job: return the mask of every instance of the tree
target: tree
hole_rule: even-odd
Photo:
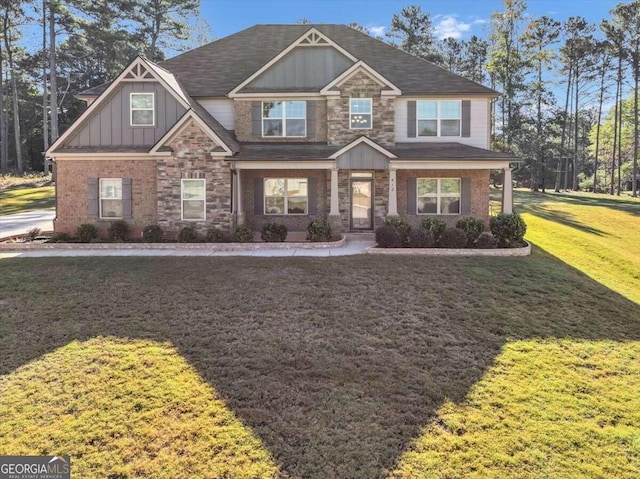
[[[474,34],[467,42],[464,42],[464,50],[462,54],[462,69],[461,74],[467,78],[478,83],[482,83],[486,80],[485,68],[485,64],[487,60],[487,54],[489,45],[486,41],[481,39]]]
[[[606,42],[598,42],[598,51],[600,58],[600,66],[599,70],[600,74],[600,83],[597,121],[596,126],[596,133],[594,157],[593,191],[594,192],[598,192],[598,175],[600,147],[600,130],[602,118],[602,111],[605,92],[605,83],[607,71],[610,69],[611,63],[611,58],[608,46]]]
[[[395,44],[396,39],[400,42],[398,46],[403,50],[413,55],[438,63],[441,59],[434,47],[435,40],[433,27],[429,14],[422,11],[421,7],[416,5],[412,5],[402,9],[400,13],[393,15],[390,29],[386,35]]]
[[[457,40],[451,37],[448,37],[441,41],[440,46],[441,65],[450,71],[457,74],[463,74],[464,70],[464,63],[463,52],[465,48],[465,42]]]

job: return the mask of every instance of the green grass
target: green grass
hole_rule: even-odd
[[[43,186],[41,187],[19,188],[0,190],[0,215],[5,215],[25,212],[34,210],[51,209],[55,208],[55,186]]]
[[[0,262],[4,279],[0,284],[0,424],[11,424],[0,429],[0,453],[67,453],[82,477],[96,477],[95,471],[119,471],[123,477],[157,477],[155,471],[167,469],[177,477],[225,477],[176,471],[199,460],[230,471],[226,477],[270,477],[277,467],[279,476],[300,478],[533,477],[636,477],[640,469],[639,382],[640,306],[543,251],[537,248],[526,258],[347,257],[343,258],[107,258],[7,259]],[[217,417],[229,418],[232,436],[220,444]],[[165,437],[164,420],[169,416],[179,431],[168,436],[179,444],[157,444]]]

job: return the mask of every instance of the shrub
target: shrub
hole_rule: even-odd
[[[117,220],[112,222],[109,228],[109,236],[112,241],[123,241],[127,239],[129,231],[129,225],[125,221],[121,220]]]
[[[411,226],[404,217],[398,216],[386,216],[384,223],[385,225],[392,226],[396,228],[400,234],[401,240],[404,247],[408,246],[408,235],[411,230]]]
[[[460,219],[456,224],[456,227],[464,230],[467,235],[468,239],[468,245],[471,246],[478,237],[484,230],[484,222],[480,218],[470,217]]]
[[[65,243],[70,242],[71,238],[67,233],[56,233],[50,238],[49,242],[52,243]]]
[[[441,234],[439,242],[439,246],[443,248],[465,248],[468,240],[467,235],[463,229],[457,228],[446,228]]]
[[[396,227],[390,225],[386,225],[380,227],[376,229],[375,234],[376,243],[382,248],[400,248],[402,245],[402,241],[400,233]]]
[[[326,241],[330,241],[332,238],[332,232],[330,224],[328,220],[324,219],[315,219],[309,222],[307,229],[307,239],[313,242]]]
[[[482,232],[474,242],[473,245],[474,248],[485,249],[491,249],[496,248],[496,239],[491,233],[487,232]]]
[[[284,242],[287,236],[288,232],[287,228],[284,224],[276,223],[267,223],[263,225],[261,235],[261,239],[266,242]]]
[[[198,241],[198,237],[195,228],[191,226],[184,226],[180,231],[177,239],[178,243],[194,243]]]
[[[253,242],[253,233],[251,229],[247,226],[242,226],[238,227],[235,231],[234,237],[235,241],[242,243]]]
[[[408,246],[412,248],[429,248],[434,246],[434,240],[432,232],[423,228],[417,228],[411,230],[408,235]]]
[[[41,232],[41,231],[39,228],[35,227],[30,229],[27,232],[27,237],[30,241],[34,241],[36,238],[36,237],[40,236]]]
[[[490,223],[490,228],[497,241],[499,247],[514,247],[519,245],[523,240],[524,235],[526,232],[526,224],[520,215],[514,213],[508,214],[503,213],[491,218]]]
[[[77,231],[77,236],[80,242],[84,243],[88,243],[97,238],[98,236],[97,228],[93,224],[89,224],[85,223],[78,226]]]
[[[206,238],[207,242],[212,243],[220,243],[224,241],[224,232],[221,230],[217,228],[212,228],[207,231]]]
[[[147,225],[143,230],[142,237],[145,242],[157,243],[162,241],[163,232],[160,226],[156,225]]]
[[[445,229],[446,225],[442,219],[436,218],[425,218],[421,224],[422,228],[430,231],[433,235],[435,242],[438,242],[442,233]]]

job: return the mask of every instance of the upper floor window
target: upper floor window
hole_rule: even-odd
[[[100,218],[117,219],[123,217],[122,196],[122,179],[120,178],[115,179],[101,178],[99,181],[99,196]]]
[[[457,100],[448,101],[417,101],[417,132],[418,136],[438,136],[442,137],[449,136],[461,136],[461,102]]]
[[[262,102],[262,113],[263,137],[306,137],[306,101],[276,101],[272,102]]]
[[[359,98],[350,98],[350,129],[372,129],[372,99],[368,98],[361,99]]]
[[[154,93],[130,93],[130,126],[144,126],[153,127],[155,124],[154,97]]]

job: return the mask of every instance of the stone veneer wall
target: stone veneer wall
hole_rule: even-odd
[[[346,145],[357,137],[365,135],[382,145],[391,146],[395,144],[395,97],[381,95],[382,87],[363,70],[357,72],[340,86],[340,97],[329,96],[327,102],[327,140],[330,145]],[[372,98],[372,129],[350,129],[349,104],[350,98]]]
[[[315,137],[308,138],[297,137],[293,138],[279,137],[270,137],[254,136],[252,133],[252,100],[234,100],[235,116],[235,134],[238,141],[255,142],[297,143],[316,142],[327,142],[327,102],[323,99],[319,98],[316,102],[316,132]]]
[[[327,218],[329,212],[330,170],[241,170],[243,204],[245,213],[245,222],[253,231],[260,231],[264,223],[273,222],[284,224],[289,231],[306,231],[310,220],[318,218]],[[317,188],[315,193],[317,198],[317,215],[274,215],[254,214],[254,181],[255,177],[268,178],[317,178]]]
[[[398,213],[402,216],[406,216],[411,223],[415,225],[419,225],[423,219],[430,215],[425,215],[409,214],[407,210],[407,180],[409,177],[436,178],[460,178],[467,177],[471,178],[471,211],[470,215],[433,215],[444,220],[448,226],[454,226],[459,219],[465,216],[471,216],[481,218],[485,223],[486,230],[488,229],[489,213],[489,176],[490,170],[477,170],[397,170],[397,187]]]
[[[156,160],[130,160],[114,158],[107,158],[98,160],[89,158],[82,160],[58,160],[55,165],[56,171],[56,185],[57,203],[56,218],[54,222],[54,228],[57,233],[66,233],[75,236],[77,227],[84,223],[92,223],[97,227],[101,237],[107,237],[111,221],[104,219],[88,218],[88,178],[132,178],[132,219],[126,220],[130,227],[130,237],[140,237],[142,229],[146,226],[157,222],[156,207]]]
[[[195,226],[201,233],[205,233],[208,228],[217,227],[229,232],[233,227],[233,216],[231,210],[231,175],[230,164],[222,158],[212,157],[212,151],[219,146],[208,137],[195,122],[191,121],[178,137],[169,145],[174,152],[172,156],[157,162],[157,209],[158,223],[168,236],[175,236],[183,226]],[[181,179],[203,177],[206,181],[206,217],[204,221],[181,221]]]

